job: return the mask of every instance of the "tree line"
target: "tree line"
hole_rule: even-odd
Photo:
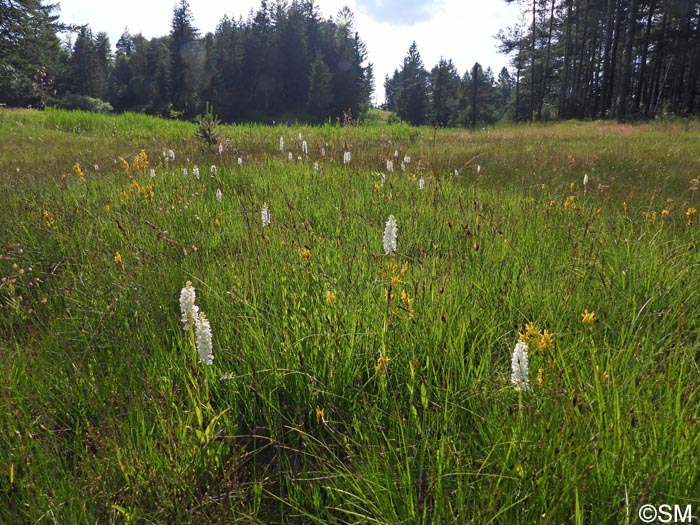
[[[662,114],[687,116],[699,114],[700,105],[700,2],[692,0],[504,0],[519,3],[522,13],[520,23],[499,33],[502,52],[511,54],[515,80],[515,94],[512,104],[516,120],[530,120],[584,118],[615,118],[619,120],[650,118]]]
[[[56,104],[68,107],[110,108],[189,117],[202,113],[208,101],[223,121],[252,120],[301,120],[315,122],[360,115],[369,109],[374,80],[365,45],[355,30],[352,11],[344,7],[335,17],[323,20],[314,0],[265,0],[244,20],[222,19],[214,32],[201,35],[195,26],[187,0],[181,0],[173,9],[170,34],[150,39],[124,31],[113,52],[106,33],[93,33],[89,26],[69,27],[59,22],[58,5],[41,0],[0,0],[0,103],[17,106]],[[700,0],[503,0],[521,6],[520,22],[499,32],[500,51],[510,57],[510,69],[503,68],[497,75],[477,63],[460,75],[452,60],[442,59],[428,72],[414,41],[400,67],[384,79],[385,107],[410,124],[474,127],[503,120],[526,121],[579,118],[613,118],[625,120],[668,114],[688,116],[700,113]],[[68,46],[58,36],[66,31],[74,37]]]
[[[214,32],[201,36],[197,29],[187,0],[182,0],[174,7],[169,35],[149,39],[125,31],[118,40],[114,54],[106,33],[93,33],[89,26],[70,28],[58,22],[57,5],[35,0],[0,0],[0,102],[18,106],[41,106],[47,103],[96,105],[102,100],[118,111],[139,111],[167,116],[178,115],[190,117],[203,112],[208,101],[224,121],[281,119],[316,121],[360,115],[368,109],[373,88],[373,68],[367,61],[366,47],[354,28],[353,13],[346,7],[334,18],[323,20],[314,0],[275,1],[261,0],[259,8],[245,19],[234,20],[224,16]],[[61,44],[58,33],[74,30],[75,40],[68,46]]]
[[[507,69],[503,68],[496,78],[489,67],[485,71],[478,62],[461,76],[452,60],[443,58],[428,72],[424,66],[417,45],[414,41],[409,49],[401,67],[395,70],[392,76],[387,76],[384,83],[385,95],[385,108],[396,113],[401,119],[413,125],[460,126],[473,128],[478,125],[491,124],[508,117],[513,81]]]

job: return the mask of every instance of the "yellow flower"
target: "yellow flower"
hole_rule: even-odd
[[[124,204],[127,204],[129,201],[129,193],[127,192],[123,189],[122,188],[119,192],[119,197],[120,201]]]
[[[565,209],[576,209],[575,196],[571,195],[565,198],[563,205]]]
[[[54,228],[55,226],[55,218],[52,213],[47,210],[44,210],[42,215],[48,227]]]
[[[534,322],[528,322],[523,330],[520,331],[518,338],[527,344],[530,344],[531,339],[539,338],[540,334],[540,330]]]
[[[410,308],[410,306],[413,301],[408,294],[405,289],[401,291],[401,301],[405,308]]]
[[[305,262],[310,263],[312,258],[312,254],[309,248],[305,247],[299,249],[299,253],[302,258]]]
[[[399,276],[397,275],[392,275],[391,280],[391,285],[393,286],[397,286],[403,281],[401,281]]]
[[[127,175],[129,175],[130,171],[130,167],[128,161],[122,157],[121,156],[117,158],[119,159],[120,165],[122,169],[125,173]]]
[[[538,385],[542,386],[544,384],[545,376],[545,372],[543,368],[539,368],[538,371],[537,377],[537,381]]]
[[[390,358],[387,357],[380,353],[377,359],[377,362],[375,368],[375,372],[377,375],[384,374],[387,372],[389,361],[390,363]]]
[[[148,158],[146,153],[144,149],[141,149],[138,155],[135,156],[132,164],[134,171],[145,171],[149,166]]]
[[[686,210],[685,214],[688,221],[690,221],[696,216],[697,212],[696,208],[692,207],[690,207]]]
[[[337,300],[336,293],[332,290],[327,290],[326,293],[326,299],[328,303],[332,304],[336,304]]]
[[[323,421],[324,419],[325,412],[323,408],[317,406],[315,410],[316,417],[317,421]]]
[[[73,171],[76,176],[80,182],[85,182],[85,176],[78,162],[73,165]]]
[[[622,204],[623,209],[626,214],[628,210],[628,206],[626,201],[625,200]]]
[[[662,218],[665,218],[669,216],[669,211],[667,209],[663,209],[661,213]]]
[[[105,211],[106,213],[110,213],[111,209],[110,204],[106,204],[105,207]]]
[[[540,333],[535,343],[536,350],[540,351],[544,351],[549,347],[553,345],[553,334],[549,330],[545,329],[542,333]]]
[[[124,263],[121,254],[117,251],[114,257],[114,260],[119,270],[122,271],[124,270]]]
[[[652,213],[647,213],[646,216],[648,221],[651,225],[655,224],[655,223],[657,219],[657,212],[655,211],[650,212]]]
[[[581,318],[582,323],[586,326],[591,326],[594,324],[595,320],[595,311],[589,312],[586,308],[582,314],[582,320]]]

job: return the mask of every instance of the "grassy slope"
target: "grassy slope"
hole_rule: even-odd
[[[222,156],[201,150],[193,140],[194,126],[133,115],[99,116],[81,113],[1,111],[0,116],[0,212],[0,373],[0,522],[256,523],[634,523],[642,503],[700,504],[696,469],[700,347],[698,285],[700,224],[685,211],[700,204],[694,182],[700,163],[698,125],[619,126],[607,123],[569,123],[468,133],[397,127],[338,128],[226,127],[229,144]],[[197,302],[212,322],[215,362],[211,368],[198,365],[192,334],[181,330],[178,294],[188,279],[197,287]],[[510,383],[510,357],[520,332],[529,321],[555,334],[553,344],[538,352],[536,335],[530,341],[530,392],[516,393]],[[397,216],[399,231],[397,259],[382,256],[382,234],[388,214]],[[381,174],[394,151],[412,156],[405,173]],[[123,171],[117,157],[131,160],[143,148],[153,169]],[[283,134],[286,150],[301,156],[298,132],[308,141],[310,158],[291,162],[278,149]],[[262,228],[259,211],[264,201],[271,207],[272,225]],[[584,308],[597,313],[592,327],[580,323]],[[347,144],[353,161],[344,167],[341,154]],[[162,151],[174,149],[176,161],[164,163]],[[72,167],[77,161],[86,178],[82,183]]]

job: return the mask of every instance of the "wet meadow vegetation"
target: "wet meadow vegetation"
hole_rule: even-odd
[[[53,110],[41,112],[2,110],[0,124],[0,523],[167,523],[602,524],[637,523],[641,505],[667,503],[700,507],[700,214],[700,125],[695,122],[660,122],[635,126],[585,122],[494,128],[472,132],[394,126],[220,126],[220,143],[210,148],[195,137],[196,125],[130,114],[111,116]]]

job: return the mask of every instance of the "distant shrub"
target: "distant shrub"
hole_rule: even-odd
[[[103,113],[113,112],[113,107],[109,103],[99,99],[77,94],[69,93],[55,100],[55,106],[62,109],[90,111],[92,112]]]

